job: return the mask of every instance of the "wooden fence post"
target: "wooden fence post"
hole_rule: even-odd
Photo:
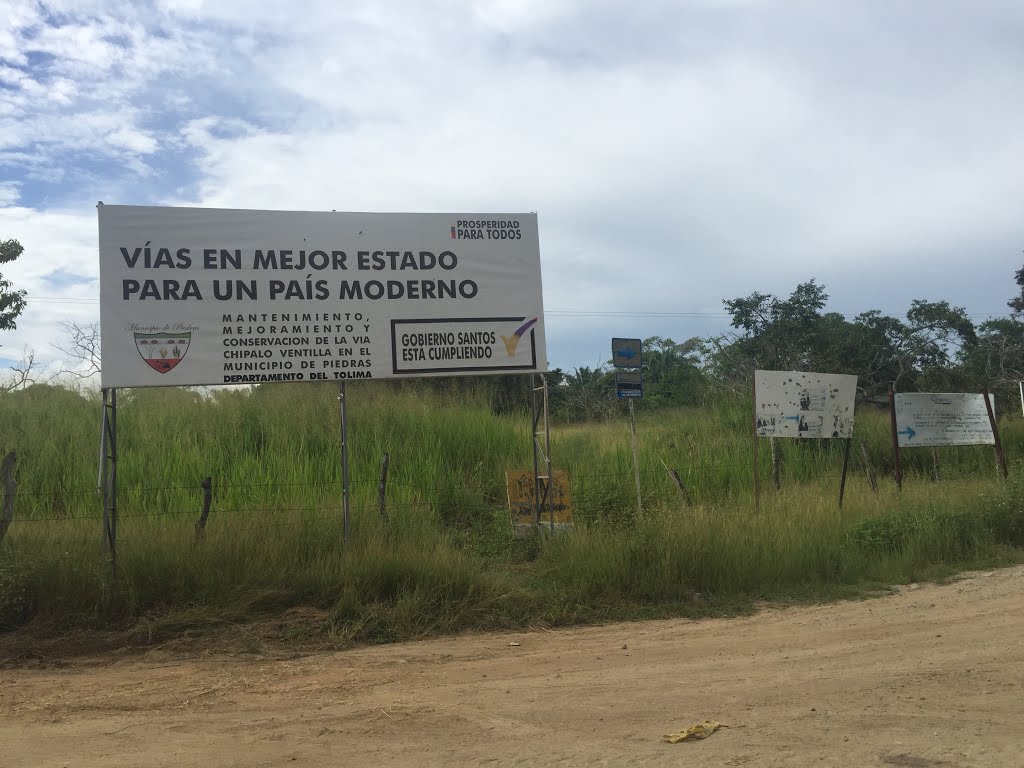
[[[770,447],[772,462],[772,480],[774,490],[778,491],[781,487],[781,469],[783,460],[781,446],[773,436],[770,440]]]
[[[4,494],[2,512],[0,516],[0,543],[4,538],[13,517],[15,495],[17,484],[13,477],[13,472],[16,461],[16,453],[11,450],[0,465],[0,479],[4,487]]]
[[[996,459],[996,466],[998,474],[1005,480],[1008,476],[1008,468],[992,406],[992,404],[987,387],[981,389],[981,392],[986,408],[989,421],[994,441],[994,448]]]
[[[210,512],[212,501],[212,477],[207,477],[202,480],[201,485],[204,493],[202,514],[195,524],[195,543],[197,543],[204,537],[206,523]]]
[[[678,472],[674,469],[668,467],[668,472],[679,492],[686,506],[692,506],[692,500],[688,492],[682,482]]]
[[[895,405],[895,392],[893,387],[889,388],[889,406],[891,429],[891,436],[894,459],[894,468],[895,478],[898,490],[902,490],[902,483],[903,479],[900,450],[897,429],[897,419]]]
[[[861,438],[860,443],[861,454],[864,467],[870,487],[873,493],[878,493],[877,481],[875,475],[870,459],[866,440]]]
[[[386,523],[388,519],[386,504],[386,490],[389,465],[389,452],[384,452],[382,459],[381,471],[378,488],[379,509],[381,520]]]

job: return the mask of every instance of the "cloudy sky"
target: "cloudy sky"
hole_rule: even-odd
[[[721,332],[729,325],[720,300],[762,291],[784,295],[813,276],[829,288],[831,310],[852,314],[873,308],[902,315],[913,298],[948,299],[980,320],[1005,314],[1024,245],[1024,6],[1019,0],[865,0],[842,3],[817,0],[378,0],[262,0],[55,0],[0,0],[0,239],[18,238],[27,252],[2,274],[30,293],[17,331],[0,334],[0,366],[28,347],[49,358],[62,337],[60,322],[98,320],[96,202],[312,210],[447,211],[538,211],[550,362],[567,368],[606,361],[610,336],[668,336],[678,340]]]

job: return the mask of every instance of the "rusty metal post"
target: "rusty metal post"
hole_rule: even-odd
[[[346,388],[344,378],[339,383],[340,431],[342,474],[343,537],[345,545],[349,544],[350,534],[350,503],[349,456],[348,422]]]
[[[752,399],[753,411],[752,415],[753,433],[753,461],[754,483],[754,501],[755,513],[759,511],[760,505],[759,451],[759,440],[757,428],[757,404],[756,381],[756,370],[752,386]]]
[[[889,406],[891,426],[891,433],[895,467],[895,477],[898,490],[902,490],[902,472],[900,450],[898,442],[897,421],[895,406],[895,394],[894,389],[890,386],[889,395]]]
[[[842,509],[847,475],[849,459],[851,450],[852,437],[848,437],[845,441],[844,455],[839,496],[839,508]]]
[[[994,446],[997,462],[997,469],[1005,480],[1008,476],[1008,469],[997,425],[989,396],[987,387],[981,389],[994,439]]]
[[[15,451],[10,451],[0,465],[0,481],[3,485],[4,493],[2,511],[0,515],[0,542],[2,542],[13,519],[14,506],[17,484],[13,476],[14,469],[17,459]]]

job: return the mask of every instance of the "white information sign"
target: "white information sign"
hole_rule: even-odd
[[[756,416],[756,428],[758,436],[801,438],[852,438],[857,376],[790,371],[757,371],[755,373]]]
[[[983,395],[967,393],[897,393],[894,400],[896,415],[898,446],[903,447],[957,446],[979,444],[994,445],[995,441]],[[995,414],[993,398],[990,394],[989,399]]]
[[[101,298],[102,387],[174,386],[531,372],[547,370],[536,214],[410,214],[263,211],[99,205],[98,209]]]

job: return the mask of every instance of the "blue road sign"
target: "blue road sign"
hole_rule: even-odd
[[[641,368],[642,362],[642,343],[640,339],[612,338],[612,363],[614,367],[628,369],[637,369]]]
[[[639,373],[616,372],[615,377],[616,395],[620,398],[641,398],[643,395],[643,386],[641,374]]]

